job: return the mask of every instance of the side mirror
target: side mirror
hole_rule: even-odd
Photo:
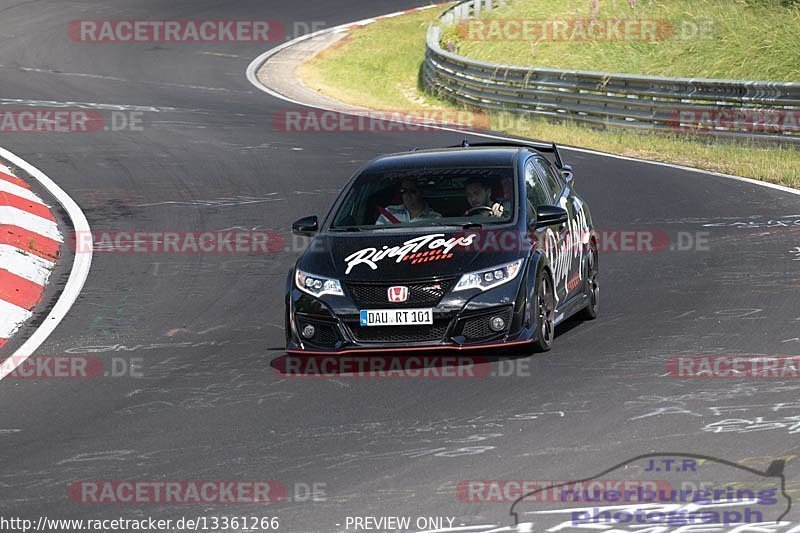
[[[293,234],[300,235],[310,236],[317,233],[318,229],[318,216],[308,216],[295,221],[292,226]]]
[[[564,165],[561,169],[561,174],[565,181],[571,184],[574,180],[574,175],[572,167],[569,165]]]
[[[569,216],[567,211],[561,207],[546,205],[537,207],[536,212],[536,219],[533,225],[538,228],[554,225],[558,225],[565,224],[568,220]]]

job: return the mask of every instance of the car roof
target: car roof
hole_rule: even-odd
[[[523,147],[475,147],[473,148],[453,148],[422,150],[384,155],[372,161],[366,169],[370,171],[403,169],[420,167],[431,168],[474,167],[513,167],[521,150],[527,150]]]

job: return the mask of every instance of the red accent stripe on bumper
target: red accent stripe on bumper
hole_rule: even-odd
[[[395,348],[358,348],[333,351],[292,350],[287,349],[285,353],[303,355],[340,355],[354,353],[378,353],[403,351],[407,352],[414,351],[463,351],[481,349],[490,349],[528,344],[532,342],[530,340],[488,344],[476,346],[454,346],[450,345],[417,347]]]

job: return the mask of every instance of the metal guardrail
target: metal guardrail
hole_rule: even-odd
[[[701,133],[727,138],[800,144],[800,82],[766,82],[714,79],[676,78],[504,65],[471,59],[443,49],[441,45],[441,27],[433,24],[428,31],[422,80],[428,91],[471,108],[495,110],[602,126],[614,126],[628,129],[674,133]],[[450,7],[440,16],[440,24],[452,25],[480,15],[481,11],[505,5],[507,0],[467,0]]]

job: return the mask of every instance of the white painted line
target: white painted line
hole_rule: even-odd
[[[0,178],[0,193],[6,193],[21,197],[36,203],[44,205],[41,199],[30,190]]]
[[[87,246],[80,250],[76,250],[74,261],[67,281],[59,298],[45,319],[35,332],[12,354],[14,361],[13,365],[4,366],[0,372],[0,381],[4,378],[34,353],[56,328],[67,314],[79,295],[86,281],[91,267],[92,257],[92,246]],[[71,220],[74,231],[79,234],[84,233],[91,239],[90,227],[84,213],[71,197],[46,175],[40,170],[9,151],[0,147],[0,156],[25,171],[39,182],[61,205],[66,211]]]
[[[9,339],[16,332],[20,325],[26,321],[32,316],[31,312],[27,310],[0,299],[0,315],[3,319],[0,323],[0,339]]]
[[[334,112],[357,117],[357,113],[301,102],[277,92],[263,85],[258,79],[257,72],[268,59],[284,50],[301,42],[330,33],[339,33],[359,24],[373,22],[377,19],[367,19],[364,21],[354,22],[322,30],[302,36],[282,44],[265,52],[254,59],[248,66],[246,70],[246,76],[249,82],[258,89],[274,97],[300,106]],[[800,190],[784,186],[743,177],[674,164],[647,160],[607,153],[594,150],[559,145],[559,149],[570,151],[664,167],[732,179],[793,194],[800,195]],[[520,141],[520,139],[506,136],[486,133],[468,132],[455,128],[434,125],[429,126],[442,131],[455,132],[462,136],[471,136],[504,141]],[[393,120],[387,119],[387,121],[411,125],[419,125],[413,122],[402,120]]]
[[[42,286],[45,285],[55,264],[29,252],[25,252],[17,248],[10,245],[0,244],[0,270],[4,270]]]
[[[635,158],[580,148],[563,146],[559,145],[559,150],[563,149],[569,151],[584,153],[611,158],[672,168],[684,171],[688,171],[701,173],[735,180],[773,189],[792,194],[800,195],[800,190],[781,185],[744,177],[689,167],[681,165],[663,162],[652,161]]]
[[[467,532],[488,533],[492,533],[485,528],[494,528],[497,526],[491,525],[477,525],[475,526],[465,526],[442,528],[433,530],[429,530],[419,531],[416,533],[456,533]],[[501,530],[493,529],[493,531],[500,531],[508,528],[502,528]]]
[[[70,101],[66,102],[41,100],[15,99],[0,98],[0,105],[14,105],[32,107],[57,108],[68,108],[91,109],[118,111],[133,111],[150,112],[175,111],[178,108],[146,106],[122,104],[111,104],[88,102],[74,102]],[[21,70],[28,71],[48,72],[41,69],[21,68]],[[21,169],[23,166],[18,165]]]
[[[7,224],[14,225],[56,241],[63,242],[63,239],[56,223],[52,221],[12,206],[0,205],[0,225]]]

